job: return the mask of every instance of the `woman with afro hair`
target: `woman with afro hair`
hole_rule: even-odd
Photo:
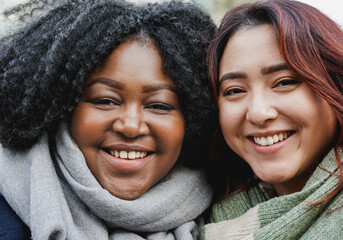
[[[14,34],[2,39],[0,53],[0,210],[0,233],[10,239],[77,239],[197,239],[202,214],[211,202],[212,192],[201,169],[205,160],[215,121],[215,107],[209,85],[205,58],[206,46],[215,27],[209,16],[196,6],[190,3],[175,2],[137,6],[123,1],[109,0],[72,0],[55,3],[32,1],[20,8],[30,8],[31,13],[42,13],[46,5],[52,8]]]

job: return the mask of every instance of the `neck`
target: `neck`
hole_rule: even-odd
[[[312,173],[311,171],[311,173],[303,174],[287,182],[279,183],[272,183],[272,185],[278,196],[281,196],[290,194],[301,191],[310,177]]]

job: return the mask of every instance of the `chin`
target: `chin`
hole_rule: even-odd
[[[125,186],[121,187],[115,186],[117,187],[112,186],[110,187],[104,187],[105,189],[109,191],[110,194],[118,198],[125,200],[133,200],[137,199],[143,195],[147,192],[149,188],[144,187],[136,188],[130,188],[130,186]]]
[[[142,196],[145,192],[139,192],[133,191],[135,192],[125,191],[126,190],[118,192],[116,191],[109,191],[112,195],[118,198],[125,200],[133,200],[137,199]]]

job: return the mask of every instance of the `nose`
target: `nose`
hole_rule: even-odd
[[[278,112],[274,105],[273,104],[273,100],[270,96],[266,96],[266,95],[261,93],[259,94],[255,94],[255,95],[251,97],[251,101],[249,101],[249,104],[248,109],[246,115],[246,119],[255,125],[262,126],[266,125],[269,122],[277,118],[278,116]]]
[[[120,117],[119,115],[115,120],[113,124],[113,130],[122,134],[128,138],[134,138],[139,136],[144,135],[149,133],[149,129],[147,124],[144,118],[142,110],[138,109],[140,108],[135,106],[130,106],[128,107],[124,107],[120,113]]]

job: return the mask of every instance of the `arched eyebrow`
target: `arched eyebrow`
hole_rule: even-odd
[[[278,64],[262,68],[261,71],[262,74],[265,75],[273,73],[284,70],[289,70],[289,67],[285,64],[287,63],[282,63]]]
[[[153,92],[166,89],[167,90],[173,91],[173,92],[177,93],[177,89],[176,91],[175,87],[165,84],[154,84],[152,85],[143,87],[143,92],[146,93]]]
[[[84,87],[87,88],[97,83],[105,84],[106,85],[112,88],[122,90],[125,88],[124,84],[114,80],[105,78],[99,78],[95,79],[87,85]],[[143,92],[146,93],[153,92],[166,89],[174,92],[177,93],[177,89],[174,87],[167,84],[154,84],[147,86],[143,87]]]
[[[99,78],[95,79],[89,83],[89,84],[84,87],[87,88],[97,83],[105,84],[106,85],[113,88],[120,89],[120,90],[124,89],[124,85],[121,83],[111,79],[103,78]]]
[[[219,86],[221,85],[223,81],[233,79],[240,79],[247,78],[247,75],[243,72],[230,72],[225,74],[220,78],[219,82]]]
[[[281,64],[277,64],[262,68],[261,71],[262,74],[265,75],[273,73],[284,70],[289,70],[289,68],[286,63],[279,63]],[[219,82],[219,86],[221,85],[223,81],[233,79],[242,79],[247,78],[247,74],[243,72],[230,72],[225,74],[220,78]]]

